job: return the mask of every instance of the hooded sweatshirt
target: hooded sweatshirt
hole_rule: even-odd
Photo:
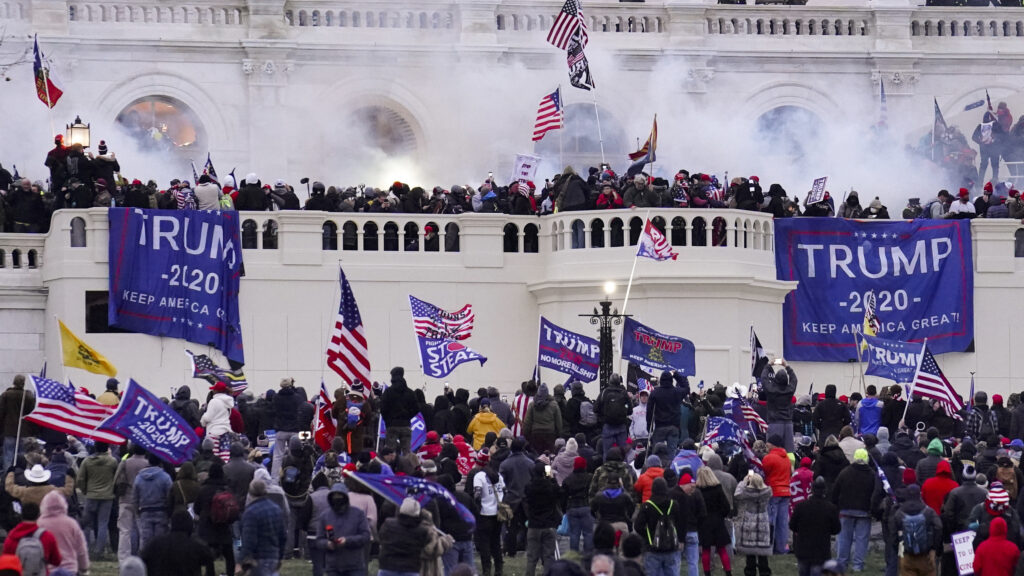
[[[563,422],[559,408],[552,398],[546,385],[542,384],[528,409],[524,425],[524,434],[528,436],[537,433],[543,433],[561,435]]]
[[[858,415],[858,432],[861,436],[868,434],[877,434],[878,430],[881,425],[882,404],[877,397],[867,397],[860,401],[857,411]]]
[[[19,542],[23,537],[32,535],[39,527],[36,522],[26,521],[22,521],[13,528],[8,534],[3,543],[2,554],[15,554]],[[60,566],[63,560],[55,536],[47,530],[40,535],[40,540],[44,550],[44,558],[47,564],[51,566]]]
[[[973,568],[975,576],[1009,576],[1015,573],[1015,569],[1019,558],[1020,552],[1016,545],[1007,540],[1007,526],[1005,520],[998,517],[993,519],[990,525],[989,537],[979,545],[975,552]]]
[[[62,560],[58,566],[73,574],[82,573],[89,571],[88,550],[84,534],[77,521],[69,517],[67,513],[67,501],[60,493],[51,492],[43,498],[41,505],[41,515],[38,521],[38,526],[43,528],[52,535],[56,541]]]
[[[880,426],[876,432],[876,436],[878,440],[876,447],[883,456],[890,450],[890,443],[889,439],[890,435],[888,428],[884,426]]]
[[[957,482],[953,479],[951,466],[947,460],[941,460],[936,467],[936,475],[924,482],[921,489],[924,502],[937,513],[941,513],[943,504],[946,497],[951,491],[959,486]]]
[[[943,445],[940,439],[935,438],[928,444],[926,456],[917,462],[915,470],[917,481],[921,485],[936,474],[938,463],[942,461]]]
[[[828,384],[825,390],[825,399],[818,403],[814,411],[814,424],[819,433],[819,438],[826,438],[830,435],[835,435],[838,439],[839,433],[843,426],[850,424],[851,420],[849,411],[836,397],[836,385]]]
[[[224,393],[214,394],[214,396],[209,402],[205,413],[202,417],[200,422],[206,429],[206,436],[217,438],[231,431],[230,421],[231,411],[234,405],[234,399],[228,394]]]
[[[472,435],[473,449],[478,451],[483,445],[488,432],[500,433],[501,429],[506,427],[495,413],[488,411],[482,411],[477,413],[467,427],[467,433]]]

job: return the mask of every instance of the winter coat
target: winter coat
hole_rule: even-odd
[[[820,451],[817,459],[813,465],[815,476],[823,476],[830,489],[834,484],[842,470],[849,466],[849,462],[842,450],[838,445],[833,446],[824,446]]]
[[[228,462],[224,466],[224,476],[227,485],[236,498],[240,508],[243,509],[246,502],[249,485],[253,479],[256,467],[247,461],[241,456],[234,456],[229,458]]]
[[[565,449],[554,458],[551,464],[553,475],[559,485],[563,485],[566,478],[568,478],[573,472],[575,458],[579,455],[576,450],[571,451]]]
[[[519,503],[525,497],[525,489],[532,476],[534,464],[523,452],[513,452],[500,466],[500,473],[505,483],[505,489],[504,502],[513,506]]]
[[[583,470],[573,470],[564,480],[562,484],[562,489],[564,505],[564,510],[568,511],[570,508],[585,507],[589,506],[589,487],[592,480],[592,474]]]
[[[650,208],[661,206],[660,197],[651,185],[644,186],[644,189],[639,189],[634,183],[630,183],[624,190],[623,199],[624,207]]]
[[[726,495],[729,500],[730,506],[734,506],[734,495],[737,489],[738,483],[735,477],[725,470],[721,458],[718,454],[710,454],[707,458],[705,463],[714,473],[721,484]],[[698,468],[692,468],[694,474],[696,474]]]
[[[823,442],[830,435],[834,435],[838,439],[840,430],[851,422],[849,410],[835,398],[836,389],[834,385],[828,385],[825,392],[826,398],[818,403],[814,411],[814,424],[819,433],[819,441]]]
[[[176,479],[169,492],[170,510],[169,515],[179,511],[187,511],[190,504],[194,504],[199,494],[200,487],[196,479],[196,474],[195,467],[192,462],[186,462],[179,468]]]
[[[133,488],[133,500],[136,506],[136,511],[140,512],[153,511],[160,511],[167,512],[168,495],[173,483],[170,477],[160,466],[149,466],[141,471],[136,477]]]
[[[618,485],[624,489],[628,489],[634,485],[636,481],[636,476],[632,468],[623,462],[618,460],[607,460],[601,466],[596,469],[589,489],[590,497],[593,498],[607,487],[609,478],[616,478]]]
[[[219,492],[231,489],[223,478],[208,478],[199,489],[193,508],[194,512],[198,518],[198,535],[207,545],[214,547],[232,542],[233,538],[230,524],[214,524],[211,517],[213,497]]]
[[[929,548],[939,548],[942,544],[943,538],[941,521],[938,515],[921,500],[919,489],[915,484],[904,489],[905,500],[890,517],[889,524],[889,531],[890,537],[902,539],[905,517],[924,513],[925,521],[930,524],[933,543]]]
[[[177,413],[184,418],[191,428],[198,428],[201,424],[201,419],[198,406],[191,398],[191,389],[187,386],[183,386],[176,391],[174,399],[171,403],[171,408]]]
[[[18,543],[24,537],[33,535],[39,527],[36,522],[26,521],[22,521],[10,530],[3,542],[2,553],[6,555],[16,553]],[[43,548],[45,562],[51,566],[60,566],[63,560],[58,543],[54,535],[47,530],[42,533],[39,538]]]
[[[739,484],[734,496],[736,515],[734,526],[735,542],[735,549],[737,553],[748,555],[760,555],[765,556],[772,555],[771,522],[768,513],[768,504],[772,495],[772,490],[766,486],[758,491],[744,483]]]
[[[797,386],[798,378],[791,367],[785,365],[784,370],[776,374],[771,365],[766,365],[761,376],[761,383],[767,399],[767,407],[765,418],[769,423],[776,422],[791,422],[793,417],[793,409],[792,398]]]
[[[587,209],[588,199],[589,194],[585,181],[576,174],[572,174],[562,179],[560,191],[558,195],[558,199],[560,203],[559,211],[575,211]]]
[[[849,436],[839,441],[839,445],[843,452],[849,462],[853,462],[855,453],[859,449],[866,448],[863,442],[854,436]]]
[[[508,427],[492,412],[479,412],[473,418],[467,427],[467,434],[472,435],[472,443],[474,450],[479,450],[483,445],[488,432],[500,433],[502,429]]]
[[[959,486],[957,482],[953,479],[951,466],[948,461],[943,460],[938,463],[935,476],[927,480],[923,483],[921,488],[922,498],[925,503],[937,513],[941,513],[945,499],[950,492]]]
[[[430,536],[428,528],[421,524],[420,519],[403,515],[386,519],[380,529],[379,537],[380,547],[379,565],[381,570],[389,570],[399,572],[411,572],[418,573],[420,569],[420,552],[429,545]]]
[[[591,512],[595,519],[602,522],[614,523],[619,522],[630,525],[635,505],[634,500],[621,488],[604,489],[590,499]]]
[[[916,429],[919,422],[923,422],[926,428],[930,424],[932,416],[932,409],[930,403],[920,398],[914,398],[906,409],[905,423],[907,428],[912,431]]]
[[[1018,514],[1013,508],[1008,507],[998,516],[994,516],[989,510],[986,501],[976,506],[971,512],[968,518],[968,526],[976,532],[974,542],[976,550],[980,543],[988,538],[990,530],[991,522],[994,518],[999,517],[1003,518],[1007,525],[1008,530],[1007,534],[1007,538],[1015,544],[1019,546],[1021,539],[1020,530],[1021,526]]]
[[[558,527],[561,521],[562,511],[559,510],[560,490],[556,481],[552,478],[542,474],[536,474],[525,489],[525,495],[526,517],[530,528],[545,529]]]
[[[281,560],[285,554],[287,516],[269,495],[266,497],[258,498],[247,504],[240,521],[241,542],[238,558],[250,558],[261,560]]]
[[[206,428],[206,436],[210,438],[218,438],[227,433],[231,432],[231,428],[230,421],[231,411],[234,406],[234,400],[231,395],[224,393],[219,393],[214,395],[208,403],[206,411],[200,421],[201,425]]]
[[[679,407],[683,400],[683,391],[679,388],[674,386],[671,380],[662,379],[660,383],[650,394],[647,406],[647,425],[649,430],[653,422],[655,428],[679,425]]]
[[[832,487],[830,499],[838,508],[842,512],[853,511],[867,513],[871,511],[871,498],[875,487],[875,483],[878,479],[876,474],[869,465],[855,462],[840,473]]]
[[[415,394],[408,386],[404,378],[393,382],[383,393],[381,397],[380,413],[387,427],[409,427],[410,420],[419,412],[418,401]]]
[[[322,513],[317,522],[316,535],[316,547],[325,551],[325,567],[327,571],[336,571],[340,573],[365,568],[366,563],[365,555],[371,539],[371,533],[367,517],[363,511],[348,504],[340,514],[330,507]],[[332,526],[334,538],[345,537],[345,542],[332,551],[327,548],[328,543],[327,526]]]
[[[895,435],[899,428],[899,423],[903,416],[904,410],[906,406],[906,401],[901,399],[890,399],[885,402],[882,408],[881,425],[885,427],[889,430],[890,434]]]
[[[1002,518],[996,518],[991,522],[989,538],[982,542],[976,549],[973,566],[975,576],[1013,576],[1021,552],[1016,545],[1007,540],[1007,524]]]
[[[651,496],[651,488],[654,480],[658,478],[662,478],[664,474],[664,469],[660,467],[650,467],[643,472],[634,484],[633,488],[634,492],[638,494],[641,503],[646,502]]]
[[[220,200],[221,191],[219,187],[215,184],[211,182],[197,184],[194,189],[194,193],[197,203],[197,210],[206,210],[221,211]]]
[[[75,483],[72,477],[69,476],[65,477],[65,483],[63,487],[57,487],[47,483],[39,484],[33,483],[26,485],[17,485],[14,481],[14,473],[12,472],[7,475],[5,485],[5,489],[8,494],[19,501],[23,505],[27,503],[33,503],[39,505],[47,494],[54,491],[60,491],[65,498],[69,498],[74,493],[75,487]]]
[[[685,519],[677,503],[667,495],[664,494],[650,498],[641,505],[636,515],[634,526],[634,532],[639,533],[647,549],[651,544],[651,538],[656,530],[659,519],[664,515],[669,515],[676,526],[677,538],[684,542],[685,534],[680,532],[678,526],[685,524]]]
[[[776,447],[771,450],[763,459],[763,466],[765,474],[765,481],[775,497],[788,497],[791,495],[790,490],[791,474],[792,466],[788,456],[784,448]]]
[[[107,452],[102,453],[95,453],[86,458],[80,467],[77,477],[78,488],[83,492],[85,498],[89,500],[114,500],[114,479],[119,463]]]
[[[869,434],[876,434],[881,425],[882,417],[882,403],[875,397],[869,397],[863,399],[859,404],[857,411],[858,417],[857,421],[858,425],[858,433],[862,435]]]
[[[38,520],[38,526],[44,529],[52,535],[56,541],[62,560],[58,566],[74,574],[88,572],[89,568],[88,549],[85,536],[77,521],[69,517],[67,501],[63,495],[55,492],[51,492],[43,498],[40,509],[41,514]]]
[[[544,396],[538,394],[528,408],[524,425],[524,435],[528,438],[534,434],[539,433],[561,435],[563,427],[562,416],[558,407],[550,395]]]
[[[707,514],[706,518],[700,525],[698,530],[701,547],[723,547],[731,543],[731,536],[726,525],[726,519],[731,515],[731,508],[721,485],[698,488],[702,496]]]
[[[688,533],[697,533],[707,514],[706,508],[701,491],[697,489],[695,485],[691,485],[690,494],[678,485],[669,490],[669,494],[677,504],[685,520],[683,524],[677,527],[678,531],[683,534]]]
[[[272,406],[273,420],[273,429],[279,432],[298,432],[302,430],[300,419],[301,407],[305,402],[295,388],[290,386],[281,388],[274,397]],[[405,425],[408,426],[408,417]]]
[[[987,496],[987,490],[978,486],[974,480],[965,480],[962,485],[949,492],[942,507],[941,514],[942,520],[947,532],[952,533],[968,530],[969,518],[975,507],[984,502]]]
[[[826,499],[822,497],[812,495],[809,499],[796,505],[789,522],[789,527],[794,533],[793,549],[797,559],[812,565],[818,565],[822,564],[831,557],[831,536],[839,534],[841,527],[838,508]]]
[[[235,200],[235,208],[239,211],[267,211],[270,207],[270,201],[258,182],[252,183],[247,182],[239,189],[238,194]]]
[[[14,438],[18,433],[18,428],[23,416],[30,413],[35,407],[35,395],[31,391],[27,392],[28,396],[24,397],[24,404],[22,408],[22,395],[26,393],[24,389],[11,386],[0,395],[0,428],[4,437]],[[22,437],[34,436],[35,426],[27,422],[23,422],[21,432]]]

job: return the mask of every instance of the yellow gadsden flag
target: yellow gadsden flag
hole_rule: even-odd
[[[113,378],[118,372],[111,362],[72,333],[62,321],[59,320],[60,332],[63,355],[63,364],[66,366],[79,368],[93,373],[106,375]]]

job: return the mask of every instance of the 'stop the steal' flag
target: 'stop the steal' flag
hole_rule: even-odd
[[[687,339],[658,332],[630,318],[626,318],[623,330],[622,355],[624,359],[655,370],[674,370],[685,376],[693,376],[695,372],[695,348],[693,343]]]
[[[538,351],[538,365],[571,375],[580,382],[593,382],[599,374],[600,355],[600,343],[596,340],[567,330],[556,325],[545,318],[541,317]]]
[[[460,364],[473,361],[479,361],[482,366],[488,359],[460,342],[452,339],[425,338],[421,336],[417,336],[418,347],[422,366],[425,376],[436,378],[441,378],[449,374]]]
[[[862,334],[858,336],[865,346],[865,356],[868,364],[864,374],[881,377],[899,383],[911,382],[916,371],[921,352],[921,345],[916,343],[903,342]]]
[[[644,257],[659,261],[663,261],[669,259],[676,260],[678,255],[672,248],[665,235],[654,225],[648,217],[643,232],[638,241],[637,257]]]
[[[198,344],[214,346],[228,358],[238,363],[245,363],[238,305],[242,255],[237,212],[177,211],[128,208],[110,208],[108,322],[112,326],[135,332],[184,339]]]
[[[453,314],[410,295],[411,312],[422,366],[425,375],[434,378],[444,377],[462,363],[478,360],[483,366],[487,358],[457,341],[470,337],[475,316],[469,304]]]
[[[783,312],[784,354],[787,359],[797,361],[854,361],[858,356],[853,336],[862,330],[865,318],[865,299],[875,298],[877,335],[890,340],[919,342],[926,338],[933,353],[965,351],[973,339],[973,265],[970,224],[968,220],[930,220],[867,222],[834,218],[790,218],[776,220],[775,253],[778,280],[798,282],[795,289],[786,296]]]
[[[199,442],[198,437],[182,416],[150,392],[133,380],[130,380],[117,411],[100,425],[100,430],[109,430],[127,438],[147,451],[176,466],[190,459]]]

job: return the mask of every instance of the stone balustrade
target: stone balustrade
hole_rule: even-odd
[[[246,11],[242,5],[210,4],[200,3],[181,5],[172,5],[138,2],[68,2],[68,21],[76,23],[109,23],[154,24],[210,25],[221,26],[241,26],[245,24]]]

